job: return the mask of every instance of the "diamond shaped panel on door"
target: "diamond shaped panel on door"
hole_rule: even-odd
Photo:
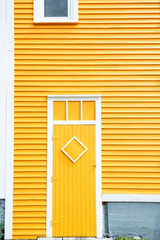
[[[87,150],[87,149],[75,136],[68,142],[67,143],[62,149],[61,149],[67,157],[73,161],[75,163]]]

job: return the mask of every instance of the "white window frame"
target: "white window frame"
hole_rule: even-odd
[[[34,22],[37,23],[74,23],[78,22],[78,0],[68,0],[68,17],[45,17],[44,12],[44,1],[46,0],[34,0]]]
[[[46,237],[48,238],[52,238],[52,225],[52,188],[53,166],[53,141],[52,143],[53,137],[53,125],[86,125],[95,125],[96,129],[96,212],[97,238],[101,238],[102,236],[102,200],[101,196],[102,192],[101,179],[101,96],[99,95],[59,95],[55,95],[51,96],[48,96],[48,114],[47,147],[47,215],[46,219],[47,225],[47,230]],[[76,121],[74,120],[64,120],[66,121],[53,120],[53,101],[95,101],[96,113],[96,120],[90,121],[86,120],[82,120],[82,114],[81,116],[81,120]],[[66,106],[67,108],[67,103]]]

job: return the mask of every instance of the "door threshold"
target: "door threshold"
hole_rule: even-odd
[[[53,238],[55,237],[51,238],[43,238],[39,237],[38,240],[113,240],[113,238],[108,238],[104,237],[100,238],[94,237],[57,237]]]

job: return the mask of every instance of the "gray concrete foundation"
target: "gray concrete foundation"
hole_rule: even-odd
[[[104,206],[105,214],[105,230],[106,235],[108,230],[110,235],[110,236],[114,237],[113,238],[126,236],[127,237],[135,237],[135,236],[143,238],[147,238],[147,240],[160,240],[160,203],[134,203],[130,202],[128,203],[124,202],[120,203],[117,202],[113,203],[106,203],[105,208]]]

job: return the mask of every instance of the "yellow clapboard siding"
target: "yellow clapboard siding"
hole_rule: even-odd
[[[160,41],[160,40],[156,38],[150,39],[151,38],[147,39],[140,38],[138,39],[117,39],[90,39],[90,44],[111,44],[122,44],[126,45],[131,44],[155,44],[159,45]],[[42,48],[44,44],[50,44],[52,45],[54,41],[54,44],[59,44],[57,45],[66,44],[86,44],[86,40],[84,39],[79,40],[77,39],[59,39],[59,42],[58,40],[48,39],[30,39],[30,42],[28,43],[27,40],[27,39],[16,38],[15,41],[18,44],[36,44],[42,44]],[[122,20],[126,22],[128,20]],[[139,21],[140,21],[140,19],[136,20]],[[98,22],[102,23],[101,21]],[[112,21],[114,20],[109,20]],[[120,19],[119,21],[121,22]],[[157,21],[159,24],[158,20]],[[22,21],[21,19],[20,21]],[[107,20],[106,22],[108,22]]]
[[[79,8],[81,9],[84,8],[105,8],[117,9],[124,8],[122,9],[129,8],[136,8],[140,9],[141,8],[145,8],[145,9],[150,7],[151,8],[157,8],[159,7],[159,3],[154,2],[147,5],[146,2],[139,4],[138,5],[133,3],[131,4],[128,3],[124,4],[122,2],[118,2],[114,5],[109,3],[107,3],[107,1],[102,2],[102,1],[97,2],[91,1],[90,2],[86,1],[87,2],[82,2],[82,3]],[[21,1],[20,3],[15,1],[15,8],[20,8],[20,9],[25,7],[26,9],[28,8],[32,9],[33,5],[32,6],[32,1],[28,2],[25,2],[28,4],[25,4]]]
[[[112,166],[113,167],[106,166],[108,167],[103,166],[103,171],[106,172],[136,172],[134,173],[139,172],[155,172],[160,173],[160,168],[158,167],[135,167],[131,166],[133,167],[116,167],[116,168]]]
[[[28,126],[20,125],[21,126],[17,126],[15,129],[15,133],[22,133],[20,134],[27,133],[44,133],[45,131],[45,127],[39,128],[37,127],[39,126],[35,126],[35,130],[33,125],[32,127]]]
[[[79,0],[79,24],[33,24],[33,0],[14,0],[15,15],[15,126],[14,186],[13,207],[13,239],[35,239],[39,236],[46,237],[46,198],[47,154],[47,95],[53,95],[84,94],[88,95],[100,94],[102,103],[102,194],[160,194],[160,90],[160,70],[160,23],[159,12],[160,0]]]
[[[42,182],[46,182],[46,177],[42,178],[44,177],[33,177],[35,178],[31,177],[29,178],[25,177],[27,178],[23,177],[16,177],[18,178],[14,178],[15,183],[31,183],[38,182],[38,183]]]
[[[159,177],[159,173],[151,173],[145,172],[147,173],[141,172],[137,173],[131,172],[127,171],[129,172],[118,172],[114,173],[110,172],[105,173],[107,172],[102,172],[102,177],[105,178],[113,178],[117,179],[126,178],[147,178],[154,179],[152,178],[158,179]]]
[[[29,223],[43,223],[41,222],[45,223],[45,218],[40,219],[35,217],[31,217],[33,218],[17,218],[17,220],[13,223],[22,223],[20,222]]]
[[[158,179],[154,179],[146,178],[148,179],[142,178],[144,179],[134,178],[130,178],[129,180],[126,178],[122,178],[118,179],[114,178],[102,178],[102,179],[105,183],[109,182],[107,183],[138,183],[142,184],[147,183],[159,184],[160,182],[160,178]]]
[[[15,54],[18,55],[18,54],[37,55],[68,55],[66,54],[75,55],[81,55],[86,54],[86,50],[87,51],[87,55],[92,55],[96,54],[101,55],[106,55],[113,54],[111,55],[117,54],[115,55],[122,54],[129,54],[129,52],[135,55],[142,54],[153,54],[158,55],[160,51],[155,49],[135,49],[137,50],[130,48],[128,53],[128,49],[89,49],[81,50],[83,49],[53,49],[51,48],[50,50],[46,49],[43,49],[43,46],[41,49],[37,49],[31,50],[32,49],[15,50]],[[100,34],[99,32],[96,34]],[[45,31],[44,33],[46,34]],[[55,36],[54,34],[53,36]]]
[[[62,81],[66,80],[68,83],[68,81],[81,80],[82,82],[88,81],[92,80],[93,82],[96,81],[103,80],[101,81],[107,80],[107,77],[105,75],[91,76],[85,75],[82,80],[81,79],[81,76],[77,75],[73,76],[52,76],[43,76],[45,75],[37,76],[32,76],[28,77],[28,76],[23,75],[21,76],[15,76],[16,78],[16,80],[33,81],[39,80],[40,81],[50,81],[54,79],[54,81]],[[135,80],[135,76],[129,75],[124,75],[120,76],[116,75],[111,75],[109,78],[110,80],[125,81]],[[159,79],[159,76],[157,75],[152,76],[142,75],[137,74],[137,76],[136,81],[140,80],[145,81],[155,80],[155,84]],[[36,97],[34,94],[33,96],[29,96],[35,99],[33,100],[36,101]],[[24,99],[28,97],[26,96],[24,96]],[[44,99],[44,96],[42,96],[42,99]],[[20,99],[20,95],[19,97],[15,96]],[[132,97],[132,96],[133,95],[129,96]],[[37,100],[39,98],[38,96]],[[156,97],[155,95],[154,97]],[[104,96],[105,98],[105,95]]]
[[[15,139],[20,139],[24,138],[22,139],[28,138],[26,139],[30,138],[28,139],[33,138],[35,139],[36,137],[38,139],[39,138],[43,138],[43,139],[47,138],[46,132],[45,134],[40,134],[42,133],[38,134],[39,133],[35,134],[24,134],[22,131],[22,134],[14,134]]]
[[[107,185],[105,182],[104,185],[105,186],[110,189],[115,188],[115,186],[119,188],[120,190],[122,187],[122,190],[125,186],[125,188],[142,189],[151,189],[156,190],[156,189],[158,190],[160,186],[160,184],[156,183],[151,183],[153,184],[149,183],[144,184],[142,183],[137,183],[139,184],[135,183],[134,184],[127,182],[129,183],[124,183],[125,182],[121,183],[110,183],[109,187],[108,185],[107,187],[108,182]]]
[[[51,34],[47,33],[45,35],[46,39],[55,39],[59,38],[62,39],[66,37],[72,39],[79,39],[77,38],[88,39],[92,38],[97,39],[97,38],[106,39],[114,38],[112,37],[115,36],[115,39],[122,38],[130,39],[131,38],[140,38],[144,39],[147,38],[154,39],[159,38],[159,31],[158,33],[154,33],[153,30],[151,30],[147,32],[140,32],[139,30],[139,33],[135,31],[134,30],[132,34],[131,30],[129,35],[128,36],[127,31],[123,33],[119,31],[117,34],[114,30],[114,32],[108,32],[106,33],[102,32],[102,33],[97,32],[93,32],[93,29],[91,33],[87,35],[87,31],[83,33],[84,32],[79,32],[81,33],[79,37],[79,33],[72,33],[72,32],[64,34],[54,33],[52,32]],[[15,39],[19,39],[24,38],[28,39],[37,38],[43,39],[44,37],[42,34],[38,33],[33,33],[28,34],[26,30],[26,34],[25,32],[15,33]],[[145,16],[141,14],[140,17],[142,18]],[[157,19],[159,16],[159,14],[156,15],[158,16],[155,16]],[[151,18],[155,17],[152,15],[150,15]],[[39,53],[35,51],[37,50],[34,51],[37,53]],[[130,17],[130,15],[127,16]],[[88,17],[89,18],[93,16]],[[103,18],[103,16],[100,17]],[[110,18],[109,15],[108,18]],[[134,17],[133,14],[132,16]],[[18,53],[17,50],[16,52]],[[116,17],[115,15],[114,17]],[[23,16],[24,18],[24,15]],[[98,19],[98,16],[97,17]],[[101,37],[100,35],[101,34]]]
[[[20,223],[22,224],[16,223],[14,223],[14,227],[13,230],[21,229],[25,230],[25,229],[29,230],[33,230],[37,229],[41,230],[44,229],[45,231],[46,226],[47,225],[43,223],[39,223],[35,224],[35,223],[30,224],[24,223],[25,224]]]
[[[135,121],[151,121],[152,118],[154,122],[155,121],[159,120],[160,116],[160,114],[158,113],[153,113],[155,112],[149,113],[144,113],[146,112],[140,113],[130,113],[130,115],[127,114],[129,113],[124,113],[124,112],[122,113],[106,113],[108,114],[104,113],[102,115],[102,119],[103,123],[105,120],[105,122],[109,121],[114,118],[114,121],[117,121],[119,118],[120,122],[122,119],[122,121],[126,121],[130,122],[130,121],[135,119]]]
[[[135,167],[133,166],[151,167],[149,166],[154,167],[159,167],[160,165],[160,161],[158,162],[138,162],[124,161],[126,162],[120,161],[109,161],[109,160],[107,161],[102,165],[106,167],[109,166],[115,166],[119,167],[119,166],[121,167],[122,166],[126,167],[124,166],[132,166]]]
[[[121,123],[117,124],[118,123],[109,123],[105,124],[102,124],[102,129],[106,129],[110,128],[114,129],[115,128],[127,128],[132,129],[134,128],[139,129],[137,128],[144,129],[142,128],[154,129],[154,128],[158,129],[160,128],[160,124],[151,124],[147,123],[139,124],[141,123],[133,124],[128,124],[124,123],[126,124]]]
[[[38,238],[34,235],[31,235],[35,233],[33,231],[32,234],[31,232],[28,236],[25,232],[24,235],[13,235],[13,239],[36,239]],[[41,236],[41,234],[38,235]],[[43,237],[43,234],[42,235]]]
[[[24,235],[22,236],[28,235],[37,234],[37,236],[41,236],[41,234],[45,234],[45,227],[44,229],[36,228],[38,229],[29,228],[31,229],[23,228],[25,229],[19,228],[21,229],[14,229],[13,227],[15,235]]]
[[[108,25],[106,20],[103,21],[103,19],[100,24],[99,21],[88,21],[88,24],[87,24],[81,20],[79,26],[75,26],[75,30],[76,28],[83,29],[89,29],[98,28],[102,29],[106,28],[110,29],[111,28],[130,28],[128,29],[137,28],[135,29],[144,28],[142,29],[149,28],[155,28],[157,27],[156,23],[157,21],[150,20],[146,21],[148,20],[138,22],[134,21],[132,23],[128,23],[123,21],[119,22],[119,23],[115,21],[112,23],[108,20]],[[18,29],[22,28],[24,29],[28,29],[32,28],[32,25],[30,21],[23,23],[23,21],[15,21],[15,28]],[[51,29],[49,28],[56,29],[65,29],[63,28],[69,29],[72,27],[68,25],[59,25],[59,27],[58,28],[58,24],[53,26],[46,26],[46,28],[43,24],[38,26],[37,27],[37,28],[46,29]]]
[[[157,118],[147,118],[149,119],[145,118],[129,118],[131,119],[121,118],[123,119],[118,118],[112,119],[114,118],[110,118],[103,120],[102,119],[102,123],[160,123],[160,117],[159,119],[157,115]]]
[[[113,103],[115,102],[119,103],[124,102],[136,102],[134,103],[138,102],[140,103],[143,102],[160,102],[159,97],[156,96],[152,97],[137,97],[131,96],[125,97],[121,96],[123,97],[118,97],[114,96],[116,97],[105,97],[102,99],[101,100],[102,103],[113,102]],[[25,97],[27,96],[23,97],[23,101],[28,102],[32,102],[32,101],[34,102],[39,101],[39,97]],[[22,101],[22,97],[15,97],[16,101]],[[20,113],[16,115],[19,116],[20,116],[20,114],[22,114],[24,117],[26,113]],[[32,113],[31,113],[34,117],[34,114],[35,114],[35,116],[39,113]],[[42,99],[42,101],[46,101],[46,98]],[[62,80],[60,79],[56,80],[59,82]],[[39,116],[44,116],[44,114],[43,114]],[[45,116],[47,117],[47,113]],[[90,79],[87,80],[90,81]],[[142,81],[144,81],[143,78]],[[137,81],[139,81],[138,79]],[[129,82],[129,79],[128,80]],[[155,80],[156,82],[156,79]]]
[[[150,81],[147,82],[141,81],[134,82],[130,81],[129,83],[125,81],[123,82],[114,81],[112,82],[106,81],[106,84],[108,84],[108,86],[154,86],[152,87],[156,86]],[[56,81],[54,84],[50,82],[43,83],[35,82],[31,83],[33,82],[25,83],[26,82],[21,83],[20,81],[17,81],[15,85],[15,86],[20,87],[27,86],[31,87],[32,86],[47,86],[51,87],[55,86],[56,88]],[[84,86],[84,88],[86,84],[82,82],[73,81],[71,82],[67,82],[69,83],[63,82],[59,83],[59,86],[63,86],[61,87],[67,86],[65,87],[69,86],[74,83],[74,86],[81,87],[79,86]],[[45,106],[45,104],[43,103],[36,103],[36,102],[31,105],[31,103],[26,103],[25,101],[24,106]],[[91,82],[90,85],[93,86],[101,86],[105,87],[105,82],[95,82],[92,84]],[[15,106],[23,106],[23,103],[17,103],[16,101]],[[160,85],[157,81],[157,86],[160,86]],[[87,85],[88,87],[88,84]]]
[[[47,139],[40,139],[42,138],[38,139],[40,138],[34,139],[35,138],[28,139],[24,139],[20,138],[22,139],[15,139],[14,142],[16,144],[25,144],[23,145],[32,144],[37,144],[42,145],[40,144],[44,145],[42,144],[47,144]]]
[[[149,134],[151,135],[147,134],[142,134],[143,133],[139,134],[118,134],[120,135],[116,134],[112,135],[114,134],[108,134],[102,135],[102,139],[106,138],[114,140],[121,139],[119,140],[124,139],[160,139],[160,135],[158,134]]]
[[[42,144],[44,145],[34,145],[36,144],[32,145],[34,144],[30,145],[29,144],[25,145],[26,144],[21,145],[23,144],[19,145],[17,144],[14,149],[47,149],[47,145]]]
[[[46,179],[47,174],[45,173],[47,172],[42,172],[34,171],[36,172],[31,171],[33,172],[16,172],[16,178],[13,179],[24,178],[22,177],[27,178],[34,177],[32,178],[41,177]]]
[[[37,150],[31,149],[30,150],[29,152],[27,149],[17,149],[19,150],[15,149],[14,151],[14,155],[46,155],[47,151],[46,153],[46,150],[41,149]]]
[[[102,142],[103,145],[107,145],[107,146],[111,145],[115,146],[113,145],[126,145],[124,146],[130,145],[128,146],[133,145],[146,146],[150,145],[151,147],[152,145],[155,146],[160,145],[160,140],[145,140],[147,139],[137,140],[139,139],[133,140],[129,139],[123,140],[117,139],[119,140],[104,139]]]
[[[148,192],[145,188],[145,190],[143,189],[125,188],[124,190],[124,194],[147,194]],[[105,188],[103,191],[104,191],[104,194],[114,194],[115,191],[118,195],[119,194],[121,193],[121,188],[114,188],[112,189],[107,189],[107,192]],[[159,194],[159,188],[158,190],[156,189],[149,189],[151,195],[152,194]]]
[[[151,91],[143,92],[145,91],[133,92],[135,91],[131,92],[123,91],[107,92],[108,91],[102,93],[104,94],[101,93],[103,92],[99,92],[99,93],[105,96],[130,96],[128,95],[133,96],[149,96],[147,97],[154,96],[160,96],[160,92],[158,91]],[[51,95],[49,94],[53,93],[53,95],[58,95],[59,94],[57,93],[67,95],[68,91],[62,91],[62,88],[61,91],[51,92],[53,91],[49,92],[45,92],[35,91],[34,94],[36,96],[45,96],[46,94]],[[17,92],[16,91],[15,96],[20,96],[24,95],[25,96],[32,96],[33,94],[33,92]],[[70,91],[70,94],[78,94],[78,91]],[[85,91],[83,91],[83,94],[89,94],[89,92]],[[93,91],[93,94],[97,94],[97,92]],[[44,111],[39,111],[41,110],[37,111],[38,112],[45,112]],[[27,112],[26,109],[25,112]]]
[[[116,150],[114,151],[121,150],[126,150],[127,148],[128,152],[130,150],[136,150],[134,151],[140,150],[145,151],[145,150],[147,151],[152,150],[152,151],[156,150],[160,150],[160,146],[152,146],[154,145],[146,146],[137,146],[131,145],[133,146],[127,145],[108,145],[110,146],[104,145],[106,146],[102,146],[102,151],[105,150],[103,151],[108,150]]]
[[[15,189],[13,193],[15,195],[13,196],[23,195],[21,194],[25,195],[30,194],[31,195],[35,194],[40,195],[44,194],[45,196],[46,192],[43,188],[43,190],[41,189],[42,190],[38,190],[34,188],[32,189],[26,189],[22,191],[22,189]],[[31,210],[32,212],[32,207]],[[38,210],[40,210],[39,208]]]
[[[138,49],[142,50],[153,49],[159,49],[159,45],[157,44],[156,46],[154,43],[146,44],[148,43],[142,44],[133,44],[129,43],[125,45],[124,43],[111,43],[107,45],[106,45],[102,42],[100,45],[95,43],[94,43],[89,46],[86,45],[88,44],[79,43],[78,47],[76,44],[71,45],[71,46],[67,44],[63,44],[52,46],[50,43],[47,47],[44,43],[42,45],[40,41],[40,43],[36,45],[31,43],[29,45],[25,44],[23,44],[23,39],[21,43],[18,47],[14,48],[18,50],[35,49],[39,49],[43,50],[46,49],[58,50],[56,49],[65,50],[69,49],[80,50],[78,49],[87,50],[95,50],[99,49],[99,50],[103,49],[114,50],[118,49],[116,50],[124,49],[122,50],[129,49]],[[109,25],[107,24],[106,24],[107,26]],[[63,61],[62,62],[63,64]]]
[[[108,34],[117,33],[124,33],[124,35],[127,31],[128,29],[129,33],[134,33],[135,31],[136,35],[138,33],[153,33],[153,29],[147,28],[141,28],[143,29],[136,28],[130,29],[132,28],[120,28],[122,29],[116,28],[105,28],[104,30],[100,28],[101,29],[96,29],[95,27],[94,31],[91,27],[91,29],[87,29],[83,28],[83,30],[81,29],[76,29],[74,28],[72,32],[73,35],[70,36],[74,36],[74,34],[80,33],[85,34],[88,30],[88,33],[93,34],[93,33],[98,34],[96,33],[103,34],[110,33]],[[45,34],[43,33],[47,34],[51,33],[52,34],[57,34],[56,36],[60,33],[61,35],[61,29],[55,29],[49,28],[51,29],[38,28],[40,29],[30,29],[30,35],[31,33],[36,34],[36,33],[38,34],[40,33]],[[15,29],[15,34],[25,34],[29,31],[28,30],[24,28],[25,29]],[[64,27],[63,32],[63,33],[67,33],[66,34],[70,33],[70,29],[65,29]],[[154,33],[159,33],[160,31],[160,29],[158,28],[154,28]],[[107,12],[100,11],[99,14],[107,14]],[[160,10],[157,10],[157,14],[159,11]],[[95,12],[91,13],[94,14],[94,13]],[[150,11],[152,10],[147,10]]]
[[[20,101],[22,102],[15,102],[15,106],[25,106],[23,107],[28,106],[36,106],[34,107],[45,106],[46,108],[47,104],[46,102],[28,102],[30,103],[26,102],[28,103],[24,102]]]
[[[23,195],[13,195],[14,199],[15,200],[19,200],[32,201],[41,199],[42,201],[46,200],[46,194],[25,194],[27,195],[21,194]],[[44,212],[45,214],[40,214],[40,212],[38,212],[38,215],[33,212],[33,215],[32,214],[32,210],[31,213],[29,216],[33,216],[34,214],[35,218],[36,216],[43,217],[44,217],[46,213],[46,211]],[[20,216],[28,217],[28,215],[23,216],[25,215],[23,214],[22,211],[20,211]],[[15,218],[19,216],[18,214],[16,215],[15,213]],[[15,212],[17,213],[16,210]]]
[[[27,166],[25,167],[30,166],[46,166],[46,161],[42,161],[38,160],[38,161],[31,160],[27,161],[28,160],[22,161],[24,160],[20,161],[15,161],[15,166],[19,167],[22,166]]]
[[[112,150],[114,149],[104,150],[102,151],[102,155],[106,156],[115,155],[127,155],[125,156],[130,155],[135,156],[139,155],[143,155],[143,156],[147,155],[160,156],[160,151],[156,150],[128,150],[128,147],[127,150]]]
[[[159,194],[159,188],[158,190],[152,189],[147,190],[145,189],[137,189],[129,188],[125,188],[124,190],[124,194],[148,194],[148,190],[150,193],[151,194]],[[117,188],[109,189],[105,188],[103,189],[102,187],[102,189],[105,195],[106,194],[114,194],[116,191],[116,194],[121,194],[121,192],[122,190]]]
[[[83,14],[79,15],[79,20],[97,19],[99,18],[102,19],[111,19],[124,18],[128,19],[133,18],[140,19],[149,18],[158,18],[158,13],[152,12],[154,13],[150,13],[149,11],[143,14],[143,12],[141,8],[141,12],[137,13],[130,13],[130,15],[126,13],[126,15],[124,12],[123,16],[119,13],[114,13],[116,14],[111,13],[106,15],[105,14],[101,15],[99,12],[99,16],[95,15],[90,13],[88,16],[87,14],[80,12]],[[20,10],[17,10],[16,13],[16,19],[21,19],[19,18],[28,19],[33,19],[33,14],[32,16],[33,11],[29,11],[29,10],[22,14]]]
[[[155,161],[158,161],[159,163],[159,156],[127,156],[129,155],[125,156],[124,155],[120,156],[113,155],[109,157],[103,156],[102,159],[103,167],[105,164],[105,162],[112,161],[114,164],[114,161],[120,161],[118,162],[124,161],[129,162],[133,161],[134,162],[139,161],[144,162],[142,161],[147,162],[151,163],[150,164]]]
[[[46,172],[47,168],[45,166],[39,167],[41,166],[35,166],[29,165],[31,166],[26,167],[28,168],[20,166],[19,167],[15,166],[14,169],[15,175],[16,177],[16,172],[36,172],[34,171],[41,172]],[[20,159],[22,159],[24,158],[20,156]],[[25,157],[28,159],[28,156]]]

